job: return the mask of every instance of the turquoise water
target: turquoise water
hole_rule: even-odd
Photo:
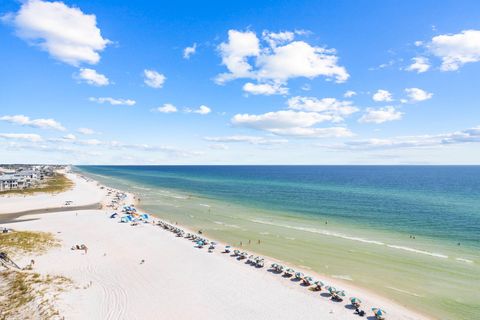
[[[480,312],[479,298],[480,276],[480,167],[476,166],[83,166],[78,169],[112,186],[126,189],[140,195],[142,207],[166,219],[204,230],[208,235],[236,245],[242,244],[257,252],[265,254],[367,287],[427,314],[443,319],[474,319]],[[259,239],[262,245],[255,245]]]

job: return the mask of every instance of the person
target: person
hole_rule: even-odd
[[[260,238],[258,241],[258,244],[260,244],[261,240],[260,242]]]
[[[251,240],[249,240],[248,244],[251,244]]]
[[[145,262],[145,260],[143,258],[140,263],[140,264],[144,264]]]
[[[240,242],[240,246],[243,246],[243,244],[241,240]]]

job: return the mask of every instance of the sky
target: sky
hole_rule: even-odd
[[[0,163],[137,164],[480,164],[480,3],[476,1],[212,1],[85,1],[2,0],[0,7]]]

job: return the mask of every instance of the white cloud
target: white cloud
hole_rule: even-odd
[[[358,94],[355,91],[349,90],[344,93],[344,97],[349,98],[353,97],[354,96]]]
[[[410,102],[417,102],[424,101],[430,99],[433,95],[433,93],[430,93],[418,88],[406,88],[405,91],[406,92]]]
[[[110,41],[102,37],[100,29],[97,27],[95,15],[83,13],[79,8],[70,7],[59,1],[55,2],[34,0],[24,2],[18,12],[7,16],[7,20],[11,21],[15,27],[17,35],[23,39],[47,52],[56,59],[72,65],[77,66],[83,63],[95,64],[99,62],[100,58],[99,52],[103,51]]]
[[[212,110],[207,106],[205,105],[201,105],[200,107],[196,109],[184,108],[183,112],[184,111],[186,113],[196,113],[202,115],[206,115],[210,113],[211,113]]]
[[[162,106],[154,110],[161,113],[174,113],[178,111],[176,107],[173,104],[167,103]]]
[[[63,137],[63,138],[67,140],[76,140],[76,136],[72,134],[68,134]]]
[[[376,123],[378,124],[390,121],[399,120],[403,117],[403,113],[398,111],[392,106],[387,106],[379,109],[369,108],[366,109],[366,113],[359,119],[359,122],[364,123]]]
[[[82,134],[85,135],[92,135],[96,133],[93,129],[87,128],[79,128],[77,131]]]
[[[288,94],[288,88],[287,88],[281,85],[283,84],[277,83],[264,83],[256,84],[248,82],[243,86],[243,90],[248,93],[255,95],[284,95]]]
[[[411,148],[432,147],[446,145],[450,145],[468,143],[476,143],[480,142],[480,126],[469,129],[447,133],[432,135],[406,136],[402,136],[386,139],[372,139],[348,141],[341,145],[335,147],[342,149],[382,149],[405,148]]]
[[[289,141],[285,139],[274,139],[256,136],[236,135],[231,136],[215,137],[205,137],[204,140],[213,142],[232,143],[247,143],[255,145],[266,145],[283,144]]]
[[[0,138],[18,140],[26,140],[32,142],[39,142],[43,140],[40,135],[36,134],[31,134],[13,133],[0,133]]]
[[[354,106],[351,101],[341,101],[334,98],[324,98],[320,99],[313,97],[306,97],[297,96],[290,98],[287,102],[289,108],[295,110],[299,110],[304,111],[321,113],[327,115],[331,117],[330,121],[336,122],[343,121],[344,117],[352,114],[358,111],[358,108]]]
[[[262,37],[270,46],[271,47],[275,47],[278,45],[290,42],[294,40],[295,34],[294,32],[288,31],[281,32],[275,33],[276,32],[263,31],[262,33]]]
[[[189,59],[190,57],[196,53],[197,44],[195,42],[192,46],[184,48],[183,54],[183,58],[185,59]]]
[[[405,69],[408,71],[414,71],[418,73],[422,73],[428,71],[430,67],[430,64],[428,59],[424,57],[416,57],[412,58],[413,63]]]
[[[381,89],[379,89],[372,97],[373,100],[379,102],[388,102],[393,100],[392,95],[389,91]]]
[[[145,69],[144,72],[144,83],[149,86],[153,88],[162,88],[166,78],[164,75],[154,70]]]
[[[37,128],[46,129],[53,129],[62,131],[66,130],[60,123],[53,119],[30,119],[29,117],[22,115],[18,115],[8,116],[9,115],[0,117],[0,121],[4,121],[15,124],[24,126],[28,126]]]
[[[347,129],[342,127],[324,128],[313,128],[314,125],[327,121],[331,121],[333,117],[330,115],[313,112],[308,112],[288,110],[282,110],[275,112],[269,112],[261,115],[239,114],[235,115],[231,121],[236,126],[248,127],[254,129],[267,131],[279,135],[307,137],[331,137],[350,136],[353,134]]]
[[[221,84],[227,81],[242,78],[249,78],[264,82],[273,81],[279,83],[286,83],[290,78],[303,77],[312,79],[321,76],[334,79],[338,82],[345,82],[349,76],[345,68],[337,65],[338,59],[334,50],[313,46],[303,41],[292,41],[295,35],[291,32],[272,33],[270,32],[264,33],[264,38],[268,45],[261,47],[260,41],[255,33],[251,31],[242,32],[235,30],[228,30],[228,41],[220,44],[219,51],[222,58],[222,64],[226,66],[229,72],[220,74],[216,77],[216,82]],[[255,60],[250,63],[249,59]]]
[[[216,79],[217,83],[221,83],[238,78],[249,78],[253,77],[252,66],[248,63],[247,58],[257,56],[260,54],[260,49],[259,40],[256,35],[256,34],[250,31],[242,32],[235,30],[228,30],[228,42],[221,43],[218,48],[222,58],[222,64],[224,64],[230,72],[218,75]]]
[[[99,73],[95,70],[87,68],[81,68],[77,76],[78,79],[87,83],[91,85],[100,86],[105,86],[110,84],[110,82],[108,78],[104,75]]]
[[[119,99],[108,97],[97,97],[99,98],[94,97],[90,97],[89,100],[93,102],[96,102],[101,104],[106,103],[108,103],[112,105],[123,105],[132,106],[136,104],[136,102],[135,100],[127,99]]]
[[[426,45],[431,52],[442,60],[441,70],[446,71],[455,71],[465,64],[480,61],[480,30],[465,30],[456,34],[446,34],[433,37],[431,42]]]

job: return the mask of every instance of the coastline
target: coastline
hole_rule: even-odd
[[[338,286],[347,291],[347,298],[341,303],[332,302],[326,297],[321,296],[322,292],[311,292],[297,283],[293,282],[267,271],[271,262],[284,262],[265,257],[267,260],[264,268],[259,270],[249,267],[243,263],[220,253],[222,246],[218,247],[213,254],[193,248],[193,244],[185,239],[178,238],[168,232],[148,224],[132,227],[127,224],[118,224],[107,217],[111,209],[106,208],[101,210],[92,210],[78,211],[74,217],[74,212],[51,213],[32,215],[36,220],[21,222],[12,222],[9,226],[16,229],[41,227],[45,229],[49,229],[50,222],[54,221],[56,227],[66,227],[70,233],[75,232],[70,229],[72,220],[82,216],[82,223],[95,223],[96,230],[90,230],[90,237],[95,239],[99,237],[105,241],[109,251],[114,247],[118,250],[122,250],[121,246],[104,236],[121,232],[125,235],[139,237],[141,243],[147,243],[151,250],[157,249],[155,245],[160,243],[152,240],[161,240],[165,250],[175,247],[179,250],[173,251],[171,256],[166,256],[173,260],[179,252],[188,259],[197,259],[197,263],[191,265],[207,265],[215,269],[217,274],[213,274],[211,279],[200,279],[205,288],[189,288],[189,296],[198,290],[200,294],[206,295],[210,294],[208,288],[213,293],[228,295],[238,295],[238,292],[254,290],[260,299],[272,306],[265,311],[265,305],[260,309],[255,309],[254,312],[267,312],[267,317],[274,315],[278,318],[285,319],[292,319],[294,314],[289,312],[277,313],[276,308],[281,310],[285,306],[306,303],[305,309],[296,313],[306,319],[311,318],[313,313],[320,314],[329,319],[355,319],[359,316],[353,314],[353,310],[346,308],[350,296],[359,296],[364,302],[364,309],[371,315],[370,307],[379,306],[387,310],[390,319],[429,319],[429,318],[387,299],[364,289],[355,287],[345,281],[315,274],[307,269],[296,267],[294,268],[334,286]],[[131,279],[121,279],[124,274],[120,272],[117,279],[112,280],[101,290],[113,292],[115,287],[128,288],[134,286],[135,276]],[[84,294],[77,291],[66,293],[67,298],[60,302],[60,309],[71,318],[76,318],[75,312],[80,310],[70,310],[65,305],[65,301],[82,299],[87,300]],[[138,277],[148,279],[150,277],[160,282],[165,281],[163,277],[174,280],[175,275],[166,273],[157,276],[154,265],[152,270],[146,274],[139,274]],[[150,267],[150,260],[160,259],[158,263],[165,264],[162,255],[156,256],[154,251],[146,251],[135,247],[126,250],[133,254],[136,249],[149,256],[147,263]],[[67,266],[67,268],[58,268],[60,272],[72,277],[76,282],[84,280],[94,274],[89,272],[80,279],[74,279],[79,276]],[[219,279],[236,282],[233,287],[223,286],[219,289],[216,284],[211,288],[205,286],[205,282],[209,283]],[[72,254],[65,248],[35,259],[48,259],[49,255],[68,257]],[[232,309],[235,304],[248,309],[254,302],[244,297],[239,297],[239,301],[233,302]],[[245,319],[244,314],[218,313],[218,309],[211,317],[220,319],[226,316]],[[171,295],[181,295],[173,299],[182,299],[182,294],[175,288],[168,287],[167,292]],[[145,294],[154,295],[156,291],[150,288],[136,293],[142,297],[147,298]],[[94,181],[90,181],[89,186],[98,192],[102,191],[100,183]],[[178,261],[172,261],[171,273],[183,266],[178,264]],[[105,315],[114,315],[111,310],[96,311]],[[206,306],[198,305],[192,307],[197,308],[196,312],[205,312],[198,308],[210,308]],[[279,300],[271,296],[273,292],[280,294],[283,298]],[[144,318],[152,317],[151,310],[145,310]],[[224,312],[225,307],[218,305],[213,301],[208,301]],[[135,198],[134,194],[129,194],[128,202],[132,203]],[[188,282],[199,281],[197,274],[195,278],[188,277]],[[101,276],[97,274],[94,283],[103,281]],[[87,260],[96,249],[90,247]],[[101,274],[109,279],[116,274]],[[102,201],[105,205],[108,200],[104,194]],[[133,267],[138,271],[138,259]],[[91,265],[87,269],[95,265],[96,261],[90,261]],[[180,310],[173,308],[168,312],[177,312]],[[217,263],[213,267],[210,260],[214,260]],[[185,277],[191,271],[187,267]],[[111,308],[120,308],[115,303]],[[64,243],[64,247],[69,247],[70,243]],[[161,289],[152,284],[153,289]],[[95,300],[85,304],[95,304]],[[84,201],[89,200],[84,194]],[[232,270],[236,270],[234,274],[230,275]],[[89,310],[96,309],[90,305]],[[79,175],[75,174],[76,178],[81,179]],[[138,232],[131,229],[141,229]],[[114,260],[118,263],[123,263],[119,260]],[[113,189],[106,187],[102,190]],[[45,267],[44,272],[50,271]],[[188,232],[188,228],[181,228]],[[138,207],[141,208],[141,200]],[[123,241],[120,237],[117,241]],[[124,293],[131,297],[128,292]],[[238,279],[233,279],[238,275]]]

